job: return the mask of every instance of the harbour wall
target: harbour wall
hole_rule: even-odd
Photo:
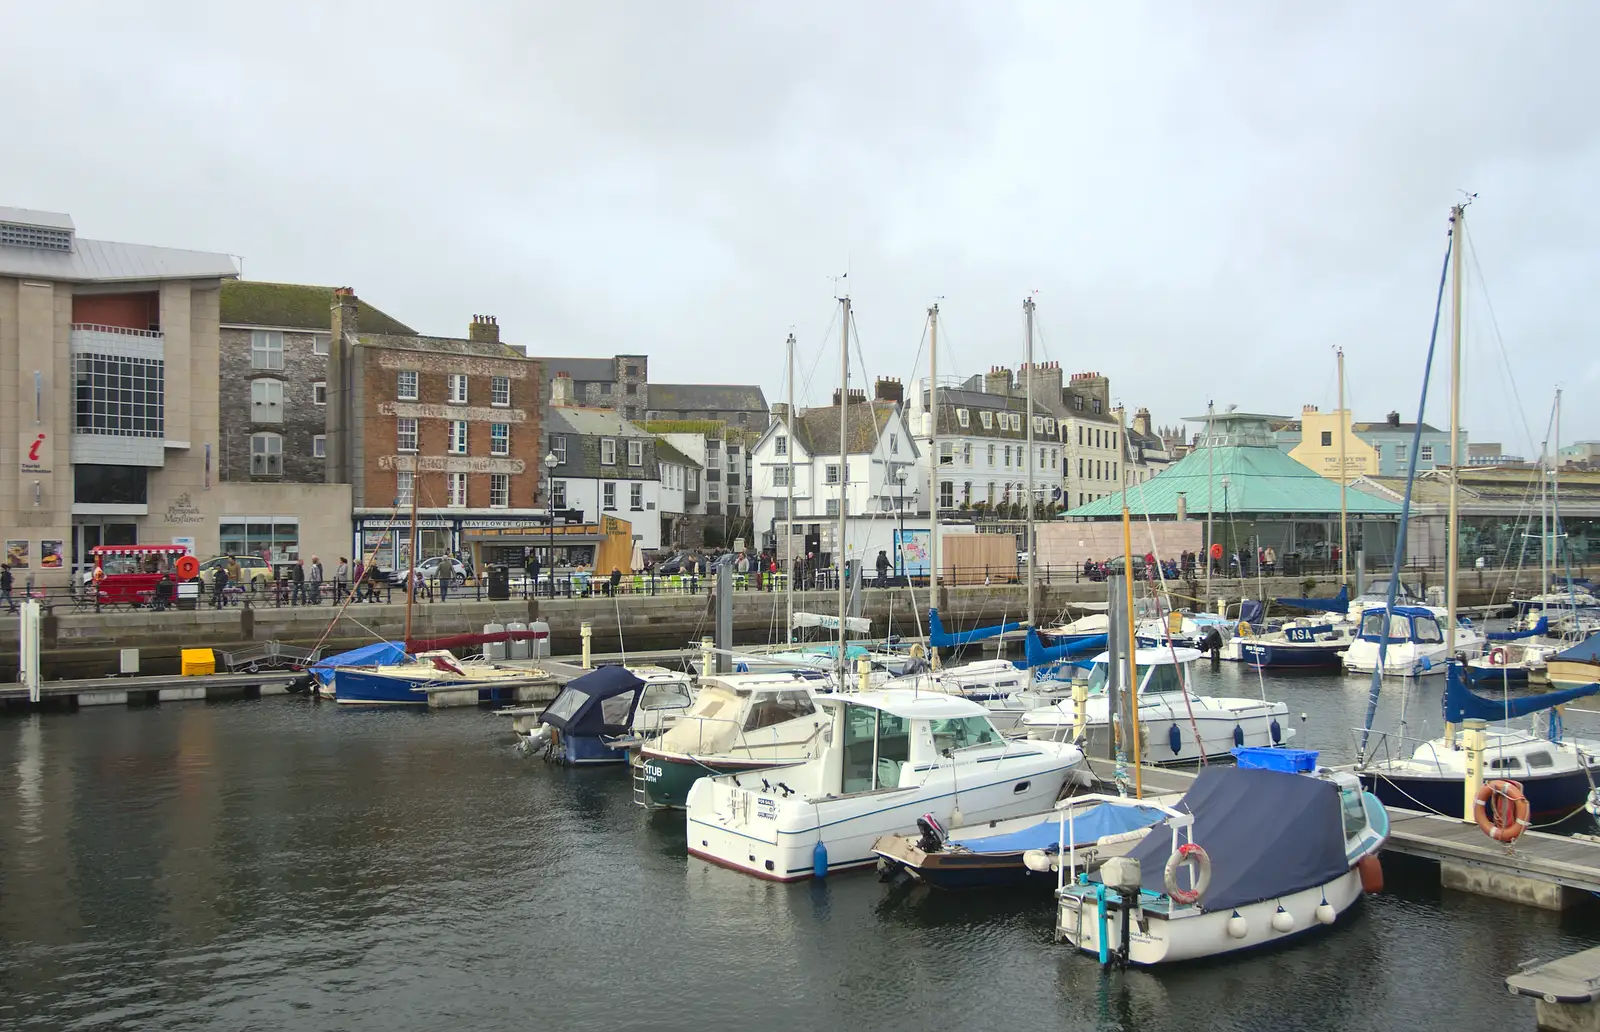
[[[101,677],[119,672],[119,649],[139,648],[141,673],[177,673],[181,648],[239,649],[255,643],[276,641],[331,653],[404,635],[405,605],[395,602],[311,607],[242,606],[159,612],[132,610],[77,612],[58,608],[44,617],[42,670],[46,679]],[[553,655],[573,655],[581,650],[581,624],[590,623],[595,653],[681,648],[713,634],[714,619],[707,593],[696,594],[628,595],[616,597],[420,602],[413,607],[413,640],[482,631],[484,624],[543,621],[551,626]],[[1028,604],[1024,584],[943,587],[939,612],[947,631],[1025,619]],[[872,620],[872,635],[918,636],[925,633],[927,590],[868,589],[863,592],[862,615]],[[733,609],[735,644],[758,644],[779,640],[786,615],[783,593],[748,590],[736,592]],[[1305,578],[1212,580],[1211,597],[1229,599],[1335,593],[1334,581],[1323,578],[1307,590]],[[1082,614],[1067,612],[1073,603],[1106,601],[1106,585],[1088,581],[1037,585],[1039,622],[1053,623]],[[1511,575],[1464,571],[1459,582],[1463,607],[1505,600],[1511,588],[1536,590],[1538,572],[1524,573],[1515,584]],[[17,680],[17,621],[0,621],[0,682]],[[831,591],[795,592],[796,612],[836,613],[839,596]],[[1184,595],[1188,586],[1177,582],[1171,590]]]

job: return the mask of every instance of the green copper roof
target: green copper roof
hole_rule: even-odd
[[[327,330],[331,328],[332,287],[239,280],[223,282],[220,303],[220,322],[225,325],[245,325],[304,328],[310,330]],[[413,335],[416,331],[358,298],[358,328],[362,332]]]
[[[1226,446],[1197,450],[1144,483],[1129,486],[1127,498],[1131,515],[1176,516],[1178,494],[1185,493],[1187,513],[1192,517],[1207,512],[1209,494],[1212,511],[1240,514],[1338,513],[1340,509],[1339,482],[1324,477],[1273,447]],[[1347,511],[1359,515],[1398,515],[1401,507],[1393,502],[1347,486]],[[1093,518],[1121,517],[1122,496],[1120,490],[1094,502],[1069,510],[1066,516]]]

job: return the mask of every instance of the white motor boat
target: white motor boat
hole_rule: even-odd
[[[1364,887],[1382,884],[1376,853],[1388,835],[1388,812],[1348,773],[1315,767],[1316,753],[1268,749],[1261,768],[1251,750],[1239,750],[1239,767],[1214,766],[1202,770],[1178,807],[1160,807],[1169,813],[1126,857],[1107,860],[1095,876],[1082,875],[1069,849],[1057,893],[1056,936],[1108,963],[1114,960],[1140,965],[1180,962],[1276,944],[1315,929],[1333,925],[1360,897]],[[1305,773],[1288,773],[1282,761],[1310,758]],[[1122,805],[1153,805],[1128,798]]]
[[[1397,606],[1387,617],[1389,629],[1383,665],[1383,676],[1416,677],[1443,673],[1451,651],[1445,640],[1442,624],[1446,610],[1422,606]],[[1343,653],[1342,664],[1347,672],[1371,674],[1377,666],[1385,618],[1385,609],[1368,609],[1362,616],[1359,634]],[[1454,632],[1454,653],[1465,658],[1475,657],[1482,652],[1485,637],[1468,626],[1458,626]]]
[[[818,697],[826,722],[821,751],[812,760],[779,768],[702,778],[690,789],[687,805],[688,851],[695,856],[769,880],[789,881],[877,863],[873,844],[884,835],[912,833],[926,817],[952,829],[1037,812],[1050,806],[1084,756],[1078,746],[1062,743],[1005,739],[980,704],[953,695],[895,689]]]
[[[1023,716],[1030,711],[1070,696],[1071,684],[1062,681],[1039,679],[1030,684],[1028,674],[1008,660],[985,660],[921,672],[896,678],[884,684],[885,688],[951,694],[979,703],[987,710],[990,717],[1001,730],[1009,732],[1019,727]]]
[[[1142,762],[1159,764],[1194,762],[1204,758],[1226,756],[1233,748],[1279,746],[1294,736],[1285,703],[1243,698],[1202,696],[1193,692],[1192,667],[1202,654],[1194,649],[1163,647],[1136,650],[1136,665],[1140,672],[1139,705]],[[1086,706],[1086,743],[1091,752],[1100,754],[1109,732],[1108,703],[1105,688],[1109,674],[1109,653],[1102,653],[1093,660],[1088,685],[1090,694]],[[1076,720],[1074,701],[1067,699],[1024,714],[1021,723],[1032,740],[1072,741]]]

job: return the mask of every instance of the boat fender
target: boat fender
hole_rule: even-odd
[[[1507,661],[1507,655],[1506,650],[1502,647],[1496,647],[1490,651],[1488,658],[1489,664],[1493,666],[1505,666]]]
[[[1326,926],[1330,926],[1334,924],[1337,919],[1337,913],[1324,897],[1315,910],[1315,917],[1318,922]]]
[[[1280,903],[1271,920],[1271,924],[1274,930],[1280,933],[1288,933],[1294,930],[1295,922],[1293,915],[1283,908]]]
[[[813,849],[813,874],[818,879],[824,879],[828,872],[828,853],[825,843],[819,838]]]
[[[1382,891],[1384,886],[1383,874],[1380,859],[1374,854],[1368,854],[1359,860],[1357,866],[1360,875],[1363,891],[1374,894]]]
[[[1592,815],[1600,815],[1600,788],[1596,788],[1591,790],[1586,802],[1585,807],[1586,811]]]
[[[1431,670],[1433,665],[1430,657],[1426,656],[1421,656],[1417,666],[1421,672],[1425,673]]]
[[[1496,780],[1485,783],[1478,791],[1475,798],[1475,819],[1481,830],[1493,840],[1509,844],[1515,842],[1529,825],[1530,807],[1519,782],[1507,780]]]
[[[1241,621],[1238,626],[1237,631],[1238,636],[1245,638],[1253,637],[1253,630],[1248,622]]]
[[[1182,735],[1180,730],[1176,723],[1169,725],[1168,743],[1172,753],[1177,756],[1181,751],[1182,745]]]
[[[1248,933],[1248,921],[1235,909],[1226,923],[1226,929],[1229,936],[1235,939],[1244,939]]]
[[[1279,745],[1282,741],[1282,730],[1280,725],[1275,719],[1270,722],[1269,727],[1271,738],[1274,745]]]
[[[1245,738],[1241,726],[1236,724],[1233,733],[1233,740],[1236,747],[1243,747],[1245,743]]]
[[[1205,850],[1197,843],[1189,842],[1182,845],[1170,855],[1164,870],[1164,887],[1169,897],[1180,904],[1191,905],[1197,902],[1208,888],[1211,872],[1210,859]],[[1177,876],[1180,869],[1187,864],[1193,864],[1195,868],[1193,875],[1193,888],[1183,889],[1178,886]]]
[[[1023,856],[1023,864],[1031,871],[1038,873],[1049,873],[1057,868],[1053,853],[1040,849],[1026,850]]]

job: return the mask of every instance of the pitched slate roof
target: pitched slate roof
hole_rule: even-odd
[[[658,462],[694,467],[700,467],[700,463],[682,452],[667,441],[658,437],[656,452]]]
[[[614,382],[617,378],[614,358],[573,357],[552,357],[530,356],[538,358],[545,368],[547,378],[551,379],[564,372],[575,382]]]
[[[546,418],[548,431],[552,432],[591,436],[655,438],[650,434],[611,409],[564,406],[552,406]]]
[[[795,421],[795,433],[807,453],[814,456],[840,454],[840,413],[837,405],[824,408],[814,407],[803,411]],[[872,451],[897,407],[896,403],[855,401],[848,406],[848,454],[863,454]]]
[[[253,281],[229,281],[222,285],[220,304],[220,322],[225,325],[246,325],[305,328],[311,330],[330,330],[333,287]],[[388,334],[416,334],[414,330],[358,297],[358,331]]]
[[[666,411],[768,411],[769,407],[761,387],[756,385],[668,384],[650,383],[648,396],[650,409]]]
[[[1272,446],[1223,446],[1197,449],[1146,482],[1129,486],[1127,496],[1130,513],[1137,516],[1176,516],[1178,493],[1186,493],[1186,508],[1191,517],[1207,510],[1209,500],[1212,511],[1239,514],[1336,513],[1340,510],[1339,481],[1323,477]],[[1399,515],[1399,506],[1392,501],[1348,486],[1346,493],[1348,511],[1355,515]],[[1069,517],[1100,518],[1120,517],[1122,497],[1119,491],[1070,511]],[[1225,476],[1229,482],[1225,492],[1222,481]]]
[[[357,339],[361,345],[415,351],[449,353],[488,358],[506,358],[524,360],[528,358],[521,349],[507,344],[472,340],[461,338],[444,338],[410,334],[391,334],[358,332]]]

